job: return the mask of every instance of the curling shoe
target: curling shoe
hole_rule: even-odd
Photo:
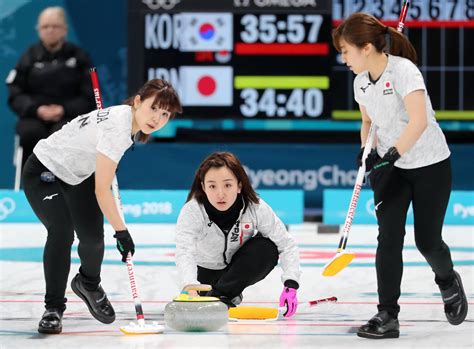
[[[232,308],[242,303],[243,297],[242,293],[232,299],[226,296],[222,295],[218,292],[214,290],[212,290],[207,293],[207,296],[217,297],[222,302],[227,305],[228,308]]]
[[[219,298],[219,300],[223,303],[229,308],[232,308],[237,306],[232,302],[232,299],[231,299],[226,296],[222,296],[224,295],[220,296],[213,296]]]
[[[88,291],[85,287],[82,281],[80,273],[78,273],[71,282],[71,287],[75,294],[85,302],[92,316],[99,321],[106,324],[109,324],[115,321],[115,312],[111,304],[107,298],[106,294],[102,287],[99,285],[96,290],[92,291]]]
[[[243,299],[243,296],[241,292],[239,295],[235,297],[231,300],[232,304],[234,304],[234,306],[237,306],[242,303]]]
[[[357,336],[360,337],[374,339],[395,338],[399,338],[399,324],[398,320],[391,315],[385,310],[381,310],[364,325],[359,328],[357,332]]]
[[[458,325],[462,323],[465,319],[467,315],[468,309],[468,304],[465,292],[464,291],[460,275],[454,270],[455,277],[453,283],[449,288],[444,290],[440,288],[440,290],[444,304],[444,309],[446,317],[449,323],[453,325]]]
[[[60,309],[50,308],[45,311],[39,323],[38,330],[39,333],[48,334],[60,334],[62,331],[62,321],[63,313]]]
[[[243,297],[242,293],[241,295],[240,293],[239,295],[231,299],[225,296],[219,296],[218,298],[224,303],[229,307],[227,308],[232,308],[237,306],[242,303]]]

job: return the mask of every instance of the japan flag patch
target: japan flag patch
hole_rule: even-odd
[[[394,93],[392,83],[388,80],[384,82],[384,86],[383,95],[390,95]]]
[[[254,228],[253,223],[249,222],[251,223],[243,223],[241,224],[242,230],[244,234],[245,235],[252,234],[252,236],[254,232]]]
[[[252,238],[255,234],[255,230],[253,224],[254,223],[249,222],[251,223],[242,222],[241,225],[240,241],[240,245],[242,245],[247,241]]]

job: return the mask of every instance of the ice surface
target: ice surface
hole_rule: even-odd
[[[111,228],[106,226],[106,252],[102,273],[102,284],[117,313],[117,320],[111,325],[100,324],[89,314],[87,308],[68,287],[67,292],[68,303],[63,322],[63,333],[59,335],[39,335],[37,325],[43,310],[44,284],[42,266],[42,250],[46,234],[44,228],[38,224],[1,224],[0,229],[0,348],[233,348],[346,348],[350,347],[371,348],[423,348],[457,348],[474,346],[473,298],[474,282],[474,226],[444,227],[444,239],[450,247],[456,270],[460,272],[471,309],[465,322],[458,326],[449,325],[445,317],[438,289],[433,280],[433,273],[414,246],[413,227],[408,226],[404,252],[405,267],[403,276],[400,321],[401,338],[380,341],[358,338],[355,334],[356,329],[376,313],[377,296],[374,262],[377,226],[354,226],[349,237],[349,248],[358,255],[350,265],[336,276],[328,278],[321,275],[322,267],[335,252],[338,242],[337,234],[317,234],[315,226],[310,224],[289,227],[299,244],[303,273],[298,296],[300,302],[337,295],[339,301],[334,305],[321,305],[299,313],[291,320],[229,322],[228,326],[217,332],[187,333],[178,332],[167,327],[164,334],[125,336],[118,329],[136,319],[125,265],[120,262]],[[179,293],[174,257],[173,225],[141,225],[128,226],[136,244],[135,271],[146,320],[164,324],[164,306]],[[244,291],[243,305],[276,306],[282,287],[280,279],[281,270],[278,266],[266,279]],[[78,269],[78,256],[74,249],[70,280]]]

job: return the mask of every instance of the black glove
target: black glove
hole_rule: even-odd
[[[375,193],[380,197],[380,193],[384,190],[389,178],[395,162],[400,158],[400,155],[395,147],[390,147],[387,152],[380,160],[375,163],[369,176],[370,184]]]
[[[375,164],[376,162],[380,160],[380,158],[377,153],[376,149],[372,149],[368,155],[365,162],[366,166],[365,170],[366,172],[370,172]],[[359,152],[356,159],[356,163],[357,167],[363,166],[362,165],[362,158],[365,147],[362,147]]]
[[[122,257],[122,262],[126,262],[126,259],[129,251],[133,255],[135,251],[135,246],[132,238],[128,231],[129,230],[123,230],[121,231],[116,231],[116,233],[112,236],[117,239],[117,248],[120,253],[121,253]]]

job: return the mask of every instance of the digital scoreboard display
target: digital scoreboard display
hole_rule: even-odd
[[[411,0],[407,15],[404,32],[417,51],[418,57],[418,66],[424,77],[429,95],[438,120],[474,120],[474,0]],[[354,12],[364,12],[369,13],[380,19],[385,24],[393,27],[397,26],[402,0],[333,0],[333,26],[337,25]],[[353,98],[352,83],[354,76],[340,60],[340,56],[336,54],[334,64],[331,85],[332,91],[338,91],[340,97],[332,100],[333,118],[350,119],[357,119],[361,117]]]
[[[327,119],[360,119],[360,114],[353,97],[353,73],[341,62],[340,57],[332,47],[331,30],[352,13],[361,11],[372,14],[387,25],[397,27],[402,0],[202,0],[129,0],[129,23],[128,68],[129,92],[133,93],[146,81],[153,78],[165,78],[177,88],[184,106],[184,117],[188,119],[229,119],[247,122],[269,120],[288,120],[287,129],[293,129],[297,123]],[[404,31],[418,53],[418,65],[424,77],[438,120],[474,120],[474,44],[474,0],[411,0]]]
[[[406,21],[414,20],[419,21],[469,21],[474,19],[474,0],[410,0]],[[336,21],[347,17],[354,12],[362,12],[369,13],[380,19],[387,20],[394,20],[398,21],[403,0],[333,0],[333,17]]]
[[[331,49],[332,1],[310,0],[149,0],[129,0],[128,58],[129,91],[133,93],[146,81],[153,78],[162,78],[171,82],[178,91],[182,101],[186,118],[221,119],[304,119],[331,118],[330,76],[332,69]]]

